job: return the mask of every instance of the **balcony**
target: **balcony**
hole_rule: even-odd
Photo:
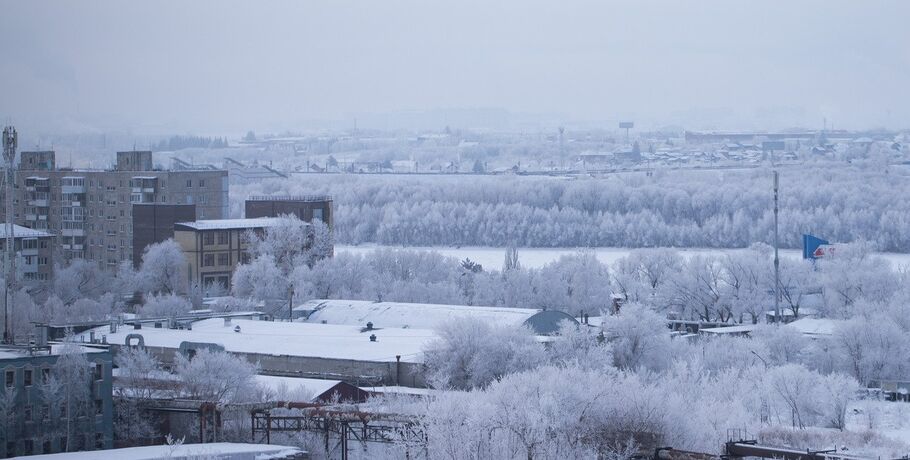
[[[80,228],[73,228],[71,229],[64,229],[60,230],[62,236],[77,236],[84,237],[85,235],[85,230]]]
[[[28,206],[41,207],[48,207],[49,205],[49,200],[45,199],[31,199],[27,201]]]
[[[61,188],[61,193],[65,194],[69,193],[70,194],[77,194],[86,193],[86,187],[83,185],[62,185]]]

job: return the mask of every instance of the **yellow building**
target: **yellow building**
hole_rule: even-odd
[[[237,219],[203,220],[174,224],[174,238],[181,247],[188,260],[187,276],[190,286],[197,285],[205,287],[217,283],[227,288],[230,287],[231,277],[237,264],[250,262],[245,235],[248,231],[261,232],[275,224],[278,218],[255,218],[253,219]]]

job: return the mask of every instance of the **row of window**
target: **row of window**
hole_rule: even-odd
[[[23,385],[27,387],[34,384],[35,370],[31,368],[26,368],[22,369],[7,369],[5,372],[5,384],[7,388],[12,388],[16,384],[15,379],[17,371],[21,370],[23,373]],[[97,381],[103,379],[103,364],[97,363],[91,363],[91,375],[93,380]],[[40,380],[39,384],[48,384],[50,377],[50,368],[44,367],[38,370],[38,376]]]
[[[225,252],[217,254],[217,266],[230,266],[230,254]],[[215,261],[215,254],[204,254],[203,259],[203,267],[211,267],[216,266]]]
[[[203,245],[208,246],[215,244],[216,234],[217,236],[218,245],[224,245],[229,244],[230,236],[230,231],[208,231],[203,233]]]
[[[85,186],[85,178],[81,177],[65,177],[58,179],[51,179],[47,181],[51,186]],[[105,184],[100,178],[97,182],[97,186],[99,189],[114,190],[118,187],[124,187],[125,183],[123,180],[119,180],[116,185],[112,183]],[[131,179],[126,183],[131,187],[143,187],[143,179]],[[166,188],[167,184],[166,179],[156,178],[161,188]],[[207,185],[205,179],[198,179],[197,183],[199,188],[203,188]],[[186,188],[194,188],[192,179],[186,179]],[[88,187],[96,187],[96,181],[91,178],[88,182]]]
[[[52,450],[52,440],[46,440],[42,442],[40,451],[36,450],[36,445],[33,439],[22,440],[22,452],[17,452],[17,441],[8,441],[6,445],[6,457],[13,457],[17,455],[47,454],[64,451],[78,451],[85,450],[93,445],[95,449],[104,449],[104,434],[99,432],[93,435],[89,434],[84,435],[78,434],[73,436],[74,445],[67,447],[67,437],[63,437],[59,438],[59,443],[56,450]]]

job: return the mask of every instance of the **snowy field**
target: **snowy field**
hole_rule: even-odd
[[[499,247],[408,247],[405,249],[423,251],[435,251],[447,256],[455,257],[460,260],[468,258],[488,269],[501,269],[505,254],[505,248]],[[569,255],[586,248],[519,248],[519,260],[523,267],[538,268],[558,259],[561,255]],[[606,264],[611,265],[617,260],[629,254],[630,248],[601,247],[593,249],[600,261]],[[687,257],[702,255],[718,255],[745,250],[743,249],[689,248],[675,249]],[[404,249],[397,246],[367,245],[357,246],[336,246],[335,253],[364,254],[385,247]],[[902,267],[910,267],[910,254],[900,253],[877,253],[877,255],[889,260],[894,268]],[[801,258],[801,251],[788,249],[780,251],[782,257]]]

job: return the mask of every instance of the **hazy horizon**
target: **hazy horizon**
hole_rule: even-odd
[[[796,126],[821,129],[824,118],[837,129],[906,128],[910,117],[910,56],[906,51],[910,31],[903,22],[910,12],[910,2],[663,2],[461,2],[240,2],[84,2],[5,2],[0,33],[8,47],[0,66],[0,80],[7,91],[0,116],[24,128],[42,132],[239,133],[247,129],[273,131],[352,126],[387,128],[497,127],[573,125],[615,127],[616,120],[629,119],[644,129],[672,125],[692,129],[784,128]],[[490,120],[458,114],[489,113]]]

